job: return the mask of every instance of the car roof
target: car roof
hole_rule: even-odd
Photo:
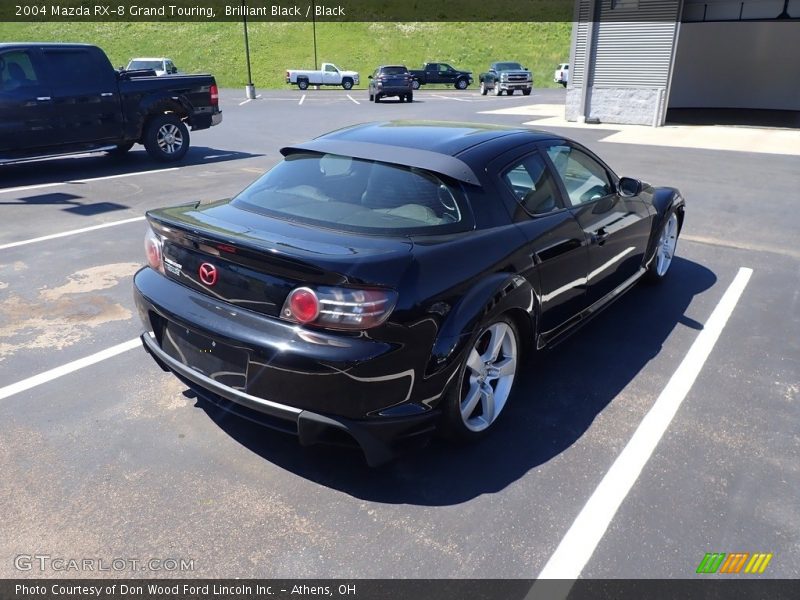
[[[316,139],[366,142],[388,146],[402,147],[426,150],[452,156],[456,156],[477,145],[503,138],[515,137],[515,145],[529,141],[539,141],[556,137],[551,133],[525,128],[486,124],[440,121],[423,121],[400,120],[368,123],[344,128],[321,136]],[[516,138],[525,138],[520,141]]]
[[[309,142],[291,146],[280,150],[285,155],[301,151],[329,153],[399,164],[431,170],[474,185],[481,185],[470,161],[461,156],[464,152],[479,145],[493,144],[490,155],[498,155],[509,149],[526,143],[555,138],[553,134],[524,128],[468,123],[424,121],[385,121],[352,126],[323,135]]]
[[[171,59],[164,57],[138,57],[134,58],[131,58],[129,62],[134,61],[164,61],[171,60]]]
[[[404,65],[382,65],[378,67],[378,70],[388,68],[402,68],[406,69],[408,68]]]

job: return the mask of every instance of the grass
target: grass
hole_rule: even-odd
[[[532,71],[535,87],[553,87],[552,74],[557,64],[568,60],[572,22],[506,23],[470,22],[466,23],[398,22],[325,22],[316,24],[317,54],[319,62],[333,62],[341,68],[360,72],[362,88],[366,85],[366,78],[378,64],[399,63],[419,69],[424,61],[447,62],[460,69],[471,70],[476,77],[494,60],[517,60]],[[172,58],[180,70],[187,72],[211,72],[222,87],[243,87],[247,80],[242,24],[221,22],[193,23],[0,23],[0,41],[43,41],[92,43],[104,49],[115,66],[125,65],[134,56],[166,56]],[[284,23],[250,22],[249,29],[253,80],[257,88],[284,88],[285,69],[313,68],[314,57],[312,23]]]

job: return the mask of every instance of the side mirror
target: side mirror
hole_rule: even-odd
[[[639,195],[642,190],[642,183],[640,180],[628,177],[621,177],[618,183],[618,191],[621,197],[634,197]]]

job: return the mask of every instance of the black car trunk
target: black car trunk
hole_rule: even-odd
[[[240,210],[224,203],[210,209],[196,210],[192,207],[180,207],[148,213],[148,218],[155,231],[163,237],[164,275],[187,286],[231,304],[272,316],[278,316],[289,292],[295,288],[308,285],[395,287],[409,264],[412,244],[407,238],[380,238],[341,232],[328,231]]]

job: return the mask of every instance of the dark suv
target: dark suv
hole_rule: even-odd
[[[401,101],[413,102],[412,76],[408,70],[404,65],[396,65],[394,66],[381,66],[376,69],[373,74],[369,76],[370,81],[368,90],[370,101],[380,102],[381,98],[386,97],[397,96]]]

